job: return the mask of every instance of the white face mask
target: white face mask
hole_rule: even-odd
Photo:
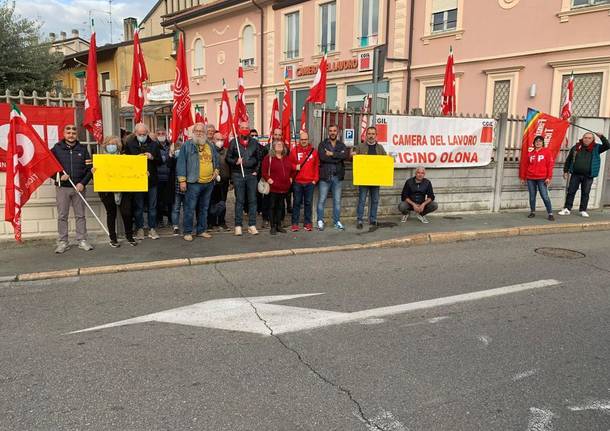
[[[224,141],[222,140],[219,140],[215,141],[215,146],[219,149],[223,147],[224,145]]]
[[[158,140],[160,143],[164,143],[166,140],[166,136],[158,136]]]

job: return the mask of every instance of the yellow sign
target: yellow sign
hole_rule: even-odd
[[[94,192],[143,192],[148,191],[147,157],[139,155],[125,155],[93,154],[94,182]]]
[[[360,186],[394,186],[394,160],[392,156],[376,155],[354,155],[353,160],[353,185]]]

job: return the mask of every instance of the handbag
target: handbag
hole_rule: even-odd
[[[270,185],[262,176],[257,185],[257,189],[260,194],[265,195],[266,195],[270,193]],[[272,157],[270,155],[269,157],[269,163],[268,176],[270,176],[270,170],[272,161]]]

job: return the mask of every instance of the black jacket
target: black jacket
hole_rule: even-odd
[[[338,139],[333,149],[330,139],[326,139],[320,143],[318,149],[320,164],[320,180],[329,181],[333,175],[337,176],[339,180],[343,180],[345,175],[344,161],[349,157],[349,152],[344,143]],[[333,152],[332,156],[326,156],[326,150]]]
[[[63,139],[54,145],[51,151],[75,184],[80,183],[85,186],[89,183],[92,178],[91,168],[92,166],[92,161],[88,151],[87,147],[76,141],[75,145],[71,147]],[[72,187],[70,181],[62,181],[58,184],[56,175],[54,179],[56,184],[62,187]],[[59,176],[63,175],[60,171]]]
[[[258,142],[250,137],[247,148],[238,143],[236,139],[231,140],[226,157],[226,161],[231,168],[233,174],[237,174],[241,175],[241,168],[236,164],[240,153],[243,161],[244,175],[250,175],[255,172],[259,171],[261,160],[261,156]],[[239,154],[238,152],[237,145],[239,145]]]
[[[422,179],[421,183],[417,183],[415,177],[412,177],[407,180],[404,185],[401,195],[401,201],[404,201],[408,198],[417,204],[420,204],[424,202],[426,198],[430,198],[433,201],[435,198],[432,185],[430,181],[426,178]]]
[[[129,155],[139,155],[148,152],[153,156],[152,160],[147,160],[147,169],[149,173],[148,181],[150,185],[157,185],[158,179],[157,167],[163,163],[158,143],[154,141],[148,136],[146,141],[142,144],[138,142],[136,135],[132,135],[126,142],[124,150],[124,154]]]

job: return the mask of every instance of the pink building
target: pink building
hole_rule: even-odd
[[[191,93],[194,102],[206,108],[209,120],[217,122],[223,78],[232,94],[236,92],[237,69],[240,59],[245,69],[246,96],[252,124],[263,134],[268,132],[271,105],[276,92],[283,92],[285,74],[290,78],[293,95],[295,122],[299,122],[301,109],[322,54],[327,51],[329,61],[327,106],[342,108],[360,107],[366,95],[372,93],[372,47],[386,43],[388,51],[383,80],[379,85],[379,110],[412,110],[417,107],[428,113],[437,113],[440,107],[443,71],[450,45],[454,49],[458,112],[524,114],[529,106],[555,114],[559,111],[566,80],[571,73],[575,74],[575,114],[582,116],[610,116],[610,0],[372,0],[216,0],[164,17],[163,26],[185,32]]]

